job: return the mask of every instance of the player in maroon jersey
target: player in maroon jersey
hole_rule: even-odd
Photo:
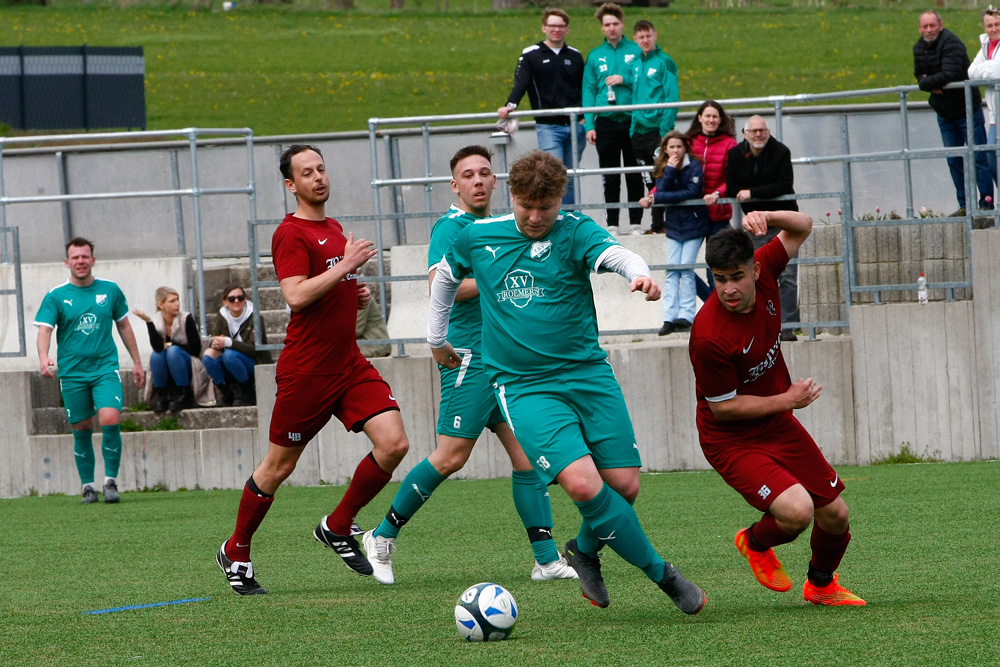
[[[781,313],[777,277],[811,232],[812,218],[797,211],[754,211],[744,218],[741,229],[728,229],[710,238],[705,258],[717,286],[695,318],[688,349],[696,377],[697,425],[704,454],[716,471],[754,507],[764,513],[760,521],[738,532],[734,542],[761,584],[780,593],[792,588],[791,580],[771,548],[792,541],[812,523],[811,545],[812,555],[803,592],[806,601],[826,605],[865,605],[863,600],[838,584],[837,570],[850,540],[848,509],[841,495],[845,485],[791,411],[807,407],[818,398],[823,387],[810,378],[792,383],[780,349]],[[781,229],[777,237],[755,252],[751,235],[764,236],[769,225]]]
[[[322,519],[313,533],[316,539],[336,552],[350,569],[364,576],[372,575],[372,567],[349,530],[354,516],[380,492],[409,448],[398,406],[389,386],[361,353],[355,339],[356,312],[371,300],[370,290],[358,282],[356,270],[377,253],[372,242],[344,234],[341,224],[325,215],[325,205],[329,197],[329,181],[321,152],[313,146],[292,145],[281,155],[280,166],[286,188],[297,198],[296,212],[286,216],[272,237],[272,254],[282,293],[292,312],[276,371],[277,394],[270,426],[270,446],[267,455],[247,481],[239,507],[235,531],[218,551],[217,560],[233,589],[241,595],[266,593],[256,580],[250,558],[250,539],[267,513],[277,489],[293,471],[305,446],[334,415],[350,430],[367,434],[374,448],[359,464],[337,509]]]

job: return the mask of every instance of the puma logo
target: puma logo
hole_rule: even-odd
[[[494,259],[496,258],[496,254],[499,249],[499,248],[494,249],[490,246],[486,246],[485,249],[491,253],[493,255]]]

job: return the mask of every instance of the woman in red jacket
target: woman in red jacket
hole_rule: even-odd
[[[696,116],[686,134],[692,145],[691,151],[702,163],[704,175],[703,180],[703,198],[708,208],[710,236],[730,225],[733,211],[731,205],[715,203],[721,197],[726,197],[726,172],[728,151],[736,145],[734,122],[719,103],[713,100],[706,100],[698,109]],[[697,296],[704,302],[715,288],[711,273],[707,272],[708,283],[696,277]]]

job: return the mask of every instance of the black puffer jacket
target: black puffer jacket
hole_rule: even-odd
[[[946,29],[942,29],[937,38],[929,43],[920,38],[914,46],[914,73],[921,90],[929,92],[942,88],[948,83],[968,80],[968,69],[971,63],[965,46],[959,37]],[[929,105],[943,118],[950,120],[956,120],[965,116],[964,90],[960,89],[942,90],[942,94],[930,93]],[[978,87],[972,87],[972,101],[974,110],[981,107],[981,97]]]

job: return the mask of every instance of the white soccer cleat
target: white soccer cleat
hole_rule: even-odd
[[[363,534],[362,542],[372,568],[374,578],[380,583],[387,585],[394,585],[394,575],[392,565],[392,552],[396,549],[395,538],[375,537],[372,529]]]
[[[561,556],[558,560],[542,565],[536,562],[531,574],[532,581],[542,581],[562,579],[579,579],[577,572],[569,564],[565,558]]]

